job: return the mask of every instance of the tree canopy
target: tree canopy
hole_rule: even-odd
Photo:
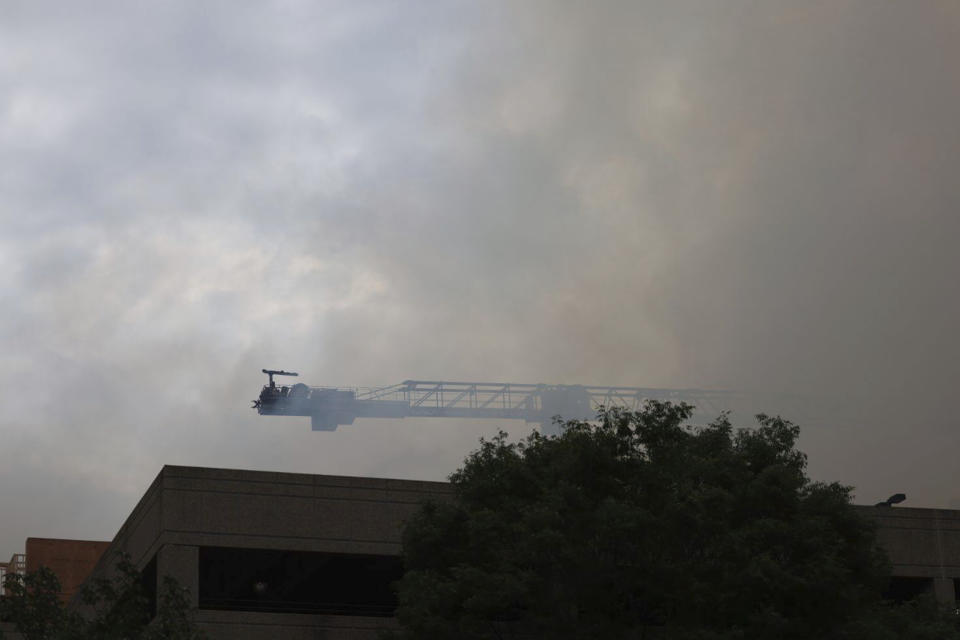
[[[401,636],[420,639],[553,638],[685,638],[702,640],[917,637],[958,638],[956,621],[940,615],[933,603],[893,612],[878,606],[889,575],[885,556],[876,544],[874,527],[851,506],[851,488],[839,484],[814,482],[806,476],[806,456],[796,449],[799,427],[778,417],[758,416],[756,429],[733,429],[725,414],[706,427],[687,427],[691,406],[649,401],[641,411],[604,410],[596,423],[568,421],[559,437],[534,434],[514,444],[503,434],[482,444],[451,477],[454,495],[450,502],[429,503],[406,524],[403,540],[407,573],[399,584]]]
[[[143,583],[141,574],[127,557],[121,557],[114,570],[112,578],[98,578],[87,583],[79,592],[82,611],[65,607],[60,600],[61,586],[55,574],[45,566],[26,575],[6,574],[4,583],[9,594],[0,599],[0,620],[11,621],[25,640],[202,640],[203,634],[197,630],[190,616],[190,602],[185,589],[172,577],[164,576],[160,582],[155,612],[153,601]]]

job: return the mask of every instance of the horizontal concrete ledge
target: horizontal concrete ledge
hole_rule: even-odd
[[[903,507],[899,506],[887,507],[880,507],[865,505],[856,505],[856,509],[864,515],[877,519],[908,522],[918,520],[926,521],[939,520],[944,523],[960,525],[960,510],[917,507]]]
[[[385,491],[424,493],[436,492],[446,494],[452,491],[449,483],[433,481],[370,477],[291,473],[281,472],[192,467],[165,465],[161,471],[162,477],[171,479],[178,478],[208,481],[222,480],[239,482],[260,483],[276,486],[285,484],[294,485],[324,486],[334,488],[361,489],[375,489]]]
[[[960,579],[960,566],[919,565],[899,564],[893,564],[891,568],[891,575],[895,577],[911,577]]]
[[[197,622],[207,625],[228,625],[239,624],[245,626],[281,626],[286,629],[292,626],[314,629],[352,629],[373,630],[398,628],[398,624],[394,618],[354,616],[342,616],[288,613],[273,613],[207,610],[201,609],[197,611]]]

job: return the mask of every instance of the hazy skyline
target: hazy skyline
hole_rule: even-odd
[[[953,2],[486,2],[82,3],[0,0],[0,359],[0,562],[29,536],[110,539],[164,463],[319,473],[443,479],[484,434],[527,431],[520,422],[362,421],[333,433],[312,433],[306,420],[258,417],[249,407],[270,367],[291,368],[316,385],[388,385],[408,378],[720,388],[830,396],[847,404],[843,418],[808,426],[801,437],[813,478],[855,484],[858,500],[871,503],[903,490],[911,506],[947,506],[960,498],[954,390],[960,374],[957,240],[960,236],[960,6]]]

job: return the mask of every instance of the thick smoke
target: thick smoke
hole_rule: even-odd
[[[85,5],[83,12],[12,2],[0,28],[0,165],[0,276],[3,414],[0,424],[0,553],[17,550],[26,535],[109,538],[163,463],[441,479],[480,436],[504,425],[519,436],[525,425],[361,422],[332,434],[311,434],[306,421],[258,418],[248,409],[266,366],[300,370],[308,383],[377,385],[415,378],[727,388],[760,392],[757,408],[808,422],[803,437],[814,477],[853,484],[864,503],[904,490],[909,504],[946,506],[958,498],[952,385],[960,378],[957,298],[960,113],[960,13],[952,2],[913,6],[867,2],[445,3],[338,5],[280,2],[257,9],[170,3],[161,6]]]

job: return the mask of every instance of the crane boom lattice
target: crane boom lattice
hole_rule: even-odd
[[[697,407],[698,412],[715,418],[733,394],[729,392],[708,390],[486,382],[468,382],[409,380],[391,386],[368,388],[311,387],[303,384],[277,387],[271,377],[270,383],[264,387],[254,406],[261,415],[310,416],[313,430],[334,430],[340,425],[352,424],[356,418],[392,418],[425,417],[513,419],[539,424],[548,429],[556,415],[566,419],[594,419],[598,408],[615,406],[636,410],[648,399],[688,403]]]

